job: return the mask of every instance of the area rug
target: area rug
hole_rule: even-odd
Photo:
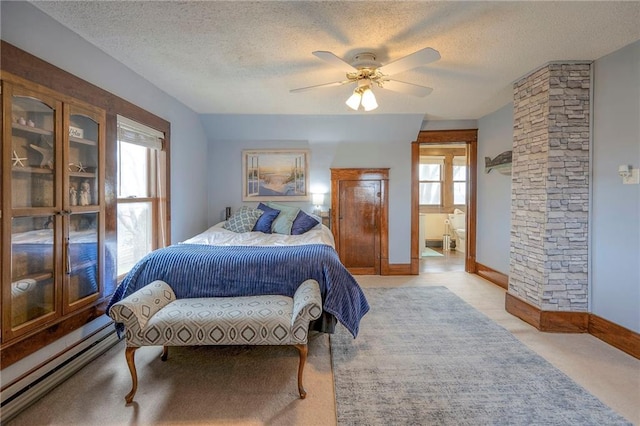
[[[436,251],[432,249],[427,247],[428,248],[424,248],[422,253],[422,257],[436,257],[443,256],[443,254]]]
[[[614,425],[630,425],[627,421],[560,371],[520,342],[510,333],[443,287],[390,288],[364,289],[372,309],[361,321],[360,333],[355,340],[342,326],[330,337],[338,419],[338,425]]]

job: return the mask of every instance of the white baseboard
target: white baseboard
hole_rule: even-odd
[[[46,364],[0,391],[1,405],[0,424],[7,422],[68,378],[119,342],[119,338],[112,327],[108,327],[75,347],[73,351],[69,351],[58,357],[52,362]]]

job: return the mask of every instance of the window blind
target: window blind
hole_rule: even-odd
[[[152,128],[117,114],[117,126],[118,140],[124,142],[133,144],[161,151],[163,148],[164,134]]]

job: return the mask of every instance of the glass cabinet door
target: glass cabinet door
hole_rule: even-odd
[[[27,333],[60,315],[61,294],[58,289],[61,281],[58,277],[60,233],[62,220],[58,214],[62,205],[58,188],[62,176],[58,167],[62,153],[59,137],[61,125],[62,104],[57,100],[20,86],[3,83],[3,157],[4,164],[2,189],[3,197],[3,223],[2,286],[3,340]]]
[[[65,242],[66,262],[65,269],[67,285],[66,300],[65,306],[71,306],[99,292],[99,271],[98,267],[99,251],[98,238],[99,218],[97,213],[70,214],[66,240]]]
[[[55,246],[56,237],[54,227],[55,220],[54,216],[30,216],[12,218],[11,237],[11,273],[10,306],[10,329],[14,330],[32,321],[47,319],[56,313]]]
[[[65,104],[65,145],[64,150],[66,167],[64,172],[65,180],[63,201],[65,216],[64,236],[65,244],[65,267],[64,314],[68,313],[96,300],[100,296],[101,257],[100,233],[101,225],[101,199],[100,152],[104,120],[99,112],[74,104]]]
[[[84,206],[91,206],[95,208],[98,204],[100,188],[98,184],[99,172],[99,143],[100,127],[99,123],[89,112],[85,112],[74,106],[69,106],[68,143],[66,154],[67,162],[67,176],[68,198],[67,202],[69,207]]]
[[[55,170],[56,162],[57,142],[55,136],[56,116],[53,102],[46,102],[35,97],[27,91],[23,93],[16,87],[11,102],[11,180],[12,208],[52,207],[56,205],[55,195],[56,177]]]

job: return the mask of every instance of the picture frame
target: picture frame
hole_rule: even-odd
[[[272,149],[268,150],[242,150],[242,201],[306,201],[310,200],[309,191],[309,150],[301,149]]]

